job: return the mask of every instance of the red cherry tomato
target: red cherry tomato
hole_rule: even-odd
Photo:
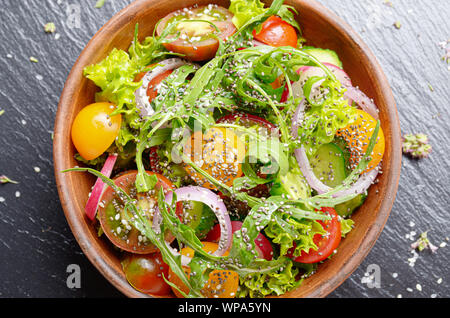
[[[318,221],[322,226],[327,233],[326,235],[316,234],[313,239],[314,242],[318,248],[317,250],[310,249],[308,253],[302,251],[301,255],[295,258],[293,255],[296,246],[294,242],[294,247],[289,250],[287,256],[291,258],[296,262],[303,263],[316,263],[324,260],[330,256],[335,251],[339,244],[341,240],[341,225],[336,211],[332,208],[327,207],[320,210],[331,217],[331,220],[323,221]]]
[[[140,292],[152,295],[163,296],[169,295],[171,291],[171,287],[164,281],[164,278],[168,279],[169,266],[163,262],[162,258],[160,253],[155,253],[151,254],[143,255],[132,254],[128,254],[122,263],[124,272],[129,283]]]
[[[273,251],[272,246],[270,242],[263,234],[259,233],[257,237],[254,242],[255,242],[255,246],[258,253],[259,258],[269,260],[271,260],[273,256]],[[221,234],[220,225],[216,224],[210,232],[206,235],[206,241],[214,242],[218,242]],[[243,223],[239,221],[231,221],[232,229],[232,233],[233,233],[241,229]]]
[[[238,124],[248,128],[257,125],[261,127],[265,128],[269,130],[276,129],[276,125],[260,117],[253,115],[241,112],[237,112],[225,116],[218,119],[216,123]]]
[[[262,24],[262,30],[258,33],[254,29],[253,34],[255,39],[268,45],[276,47],[287,46],[297,47],[298,36],[295,28],[277,16],[272,16]]]
[[[175,28],[173,34],[169,35],[169,39],[173,40],[175,33],[180,34],[179,38],[169,43],[164,43],[164,45],[169,51],[184,54],[186,59],[193,61],[203,61],[211,59],[215,56],[220,42],[214,37],[215,29],[212,25],[206,22],[180,22]],[[178,20],[207,20],[213,23],[219,30],[218,37],[224,40],[236,32],[236,28],[232,22],[233,14],[226,9],[216,5],[209,5],[207,6],[200,6],[196,8],[186,8],[186,10],[179,10],[171,13],[162,19],[157,29],[157,34],[160,36],[164,31],[168,24]]]
[[[112,188],[108,187],[102,195],[99,207],[98,215],[103,232],[114,245],[125,251],[138,254],[148,254],[157,251],[157,248],[149,241],[138,230],[128,223],[124,214],[123,203]],[[136,193],[135,183],[137,171],[128,171],[114,178],[115,184],[127,192],[133,199],[137,200],[137,205],[146,213],[152,214],[157,204],[157,196],[158,192],[161,187],[166,191],[174,188],[172,183],[165,177],[159,174],[152,172],[148,172],[149,174],[156,175],[158,179],[155,189],[148,193]],[[177,204],[176,215],[182,216],[182,203]],[[168,233],[167,240],[173,240],[172,236]]]

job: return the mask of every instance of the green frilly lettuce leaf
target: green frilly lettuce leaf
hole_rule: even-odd
[[[314,236],[317,234],[326,234],[326,232],[323,228],[317,221],[305,219],[299,220],[284,214],[275,213],[271,221],[265,229],[265,233],[272,241],[274,243],[278,244],[280,248],[280,255],[286,255],[289,249],[296,245],[293,255],[299,257],[302,251],[307,253],[311,249],[317,250],[317,247],[313,240]]]
[[[240,285],[238,290],[237,297],[242,297],[261,298],[270,295],[281,295],[297,287],[302,283],[302,279],[296,279],[299,273],[299,269],[294,266],[292,261],[289,261],[286,266],[275,272],[267,273],[256,273],[248,275],[240,279]]]
[[[232,21],[236,28],[240,28],[252,18],[259,15],[263,13],[267,10],[262,2],[258,0],[231,0],[229,11],[234,14]]]

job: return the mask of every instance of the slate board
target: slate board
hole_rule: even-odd
[[[0,203],[0,270],[2,274],[0,297],[123,297],[103,278],[82,253],[65,220],[56,191],[52,160],[52,130],[59,97],[69,71],[82,49],[96,31],[131,0],[108,0],[103,8],[95,9],[96,0],[3,0],[0,15],[0,108],[6,111],[0,118],[0,172],[20,182],[16,185],[0,185],[0,196],[6,200]],[[431,297],[450,297],[449,247],[440,248],[435,255],[425,251],[420,253],[414,267],[409,266],[408,260],[412,255],[409,246],[413,241],[406,237],[412,230],[419,234],[428,230],[430,240],[437,246],[450,236],[449,206],[450,164],[447,155],[450,150],[449,109],[450,69],[441,59],[444,51],[437,43],[450,39],[450,10],[447,0],[392,0],[393,7],[386,6],[383,0],[320,0],[323,4],[332,9],[358,31],[380,61],[392,86],[397,101],[403,133],[423,132],[428,133],[434,150],[430,158],[418,161],[405,158],[397,199],[384,231],[363,264],[330,297]],[[81,267],[82,281],[80,289],[69,289],[66,285],[68,264],[77,264]],[[381,288],[370,288],[365,282],[365,274],[372,263],[380,267]],[[48,22],[55,22],[57,30],[55,34],[45,34],[42,26]],[[79,28],[72,18],[78,7],[80,13]],[[400,30],[393,26],[395,21],[402,23]],[[32,63],[29,57],[35,57],[40,62]]]

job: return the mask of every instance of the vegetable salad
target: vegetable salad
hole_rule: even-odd
[[[100,234],[121,252],[123,270],[130,284],[143,293],[161,296],[226,298],[233,297],[261,297],[284,294],[296,288],[339,249],[340,242],[354,226],[351,216],[364,201],[380,170],[385,144],[375,104],[353,84],[336,52],[304,44],[315,40],[303,38],[295,9],[276,0],[268,7],[258,0],[232,0],[229,9],[217,5],[195,6],[174,11],[158,22],[153,34],[140,41],[138,24],[128,51],[113,49],[102,62],[85,67],[84,74],[99,87],[95,103],[84,107],[72,123],[72,140],[77,152],[76,159],[83,165],[64,172],[89,172],[98,178],[89,197],[76,199],[86,201],[86,214]]]

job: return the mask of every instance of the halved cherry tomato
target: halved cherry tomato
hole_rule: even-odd
[[[160,296],[165,296],[170,294],[171,289],[164,279],[168,279],[169,266],[165,263],[163,261],[160,253],[154,253],[152,254],[141,255],[133,254],[127,254],[125,258],[122,262],[122,266],[126,277],[129,283],[136,289],[143,293]]]
[[[148,254],[157,251],[157,248],[131,224],[127,220],[123,207],[123,203],[113,189],[109,187],[103,193],[99,206],[98,215],[103,232],[114,245],[125,251],[138,254]],[[162,186],[165,192],[174,188],[171,182],[165,177],[159,174],[152,172],[147,172],[151,175],[156,175],[158,179],[155,189],[147,193],[136,193],[135,183],[137,171],[129,171],[120,175],[114,179],[115,184],[127,192],[133,199],[137,200],[137,204],[142,210],[144,214],[148,215],[150,222],[153,218],[153,214],[157,205],[157,195]],[[176,215],[182,216],[182,204],[177,204]],[[170,241],[174,238],[168,233],[166,239]]]
[[[232,130],[218,127],[212,127],[204,134],[200,131],[195,132],[184,146],[184,154],[188,156],[197,165],[213,177],[231,187],[235,178],[242,176],[242,171],[241,164],[245,156],[245,146],[236,134]],[[198,185],[211,189],[217,188],[205,178],[194,170],[191,166],[186,165],[185,170]]]
[[[262,25],[262,30],[258,33],[254,29],[253,34],[255,39],[268,45],[276,47],[287,46],[297,47],[298,36],[295,28],[277,16],[270,16]]]
[[[161,174],[162,173],[162,169],[159,163],[160,159],[158,154],[157,151],[158,147],[156,146],[149,148],[149,158],[151,171]]]
[[[257,125],[261,127],[265,128],[269,130],[276,129],[276,125],[260,117],[253,115],[241,112],[237,112],[225,116],[218,119],[216,123],[238,124],[248,128]]]
[[[313,239],[314,242],[318,248],[317,250],[310,249],[308,253],[302,251],[300,256],[294,258],[293,253],[297,244],[294,243],[294,247],[289,250],[287,256],[291,258],[296,262],[303,263],[316,263],[324,260],[330,256],[335,251],[339,244],[341,240],[341,224],[339,220],[339,217],[336,212],[333,208],[326,207],[320,210],[331,217],[331,220],[323,221],[316,221],[321,224],[323,228],[327,233],[324,235],[316,234]]]
[[[213,270],[209,275],[209,280],[201,291],[204,296],[210,298],[235,298],[239,282],[239,277],[236,272],[227,270]],[[183,293],[188,294],[189,290],[186,285],[182,282],[180,278],[169,269],[169,281],[178,287]],[[214,253],[218,248],[218,244],[210,242],[202,242],[204,251],[208,253]],[[188,247],[181,249],[181,255],[193,257],[194,255],[194,250]],[[173,291],[177,297],[182,298],[184,297],[177,289],[172,287]],[[186,275],[190,275],[190,270],[189,266],[184,268]],[[224,255],[225,256],[229,255],[227,251]]]
[[[193,61],[203,61],[212,59],[215,55],[219,46],[219,41],[215,38],[214,34],[216,30],[212,25],[206,22],[180,22],[176,27],[172,35],[168,37],[172,42],[163,44],[169,51],[184,54],[186,59]],[[236,28],[232,22],[233,14],[226,9],[220,6],[211,4],[207,6],[200,6],[196,8],[188,8],[181,10],[175,11],[163,18],[157,29],[157,34],[161,35],[169,24],[176,21],[187,20],[204,20],[212,22],[219,30],[218,37],[224,40],[236,32]],[[175,32],[180,33],[180,37],[174,40],[174,36]]]
[[[120,114],[110,117],[110,115],[115,109],[117,107],[110,103],[103,102],[88,105],[81,110],[76,117],[72,125],[71,133],[73,144],[81,156],[87,160],[92,160],[103,154],[111,145],[118,135],[121,125],[121,116]]]
[[[270,241],[262,234],[260,232],[255,240],[255,245],[259,258],[269,260],[273,259],[273,249]],[[221,233],[220,224],[216,224],[209,232],[206,237],[206,241],[213,242],[217,243],[219,241]],[[231,221],[232,229],[232,233],[236,232],[242,228],[242,222],[238,221]]]
[[[352,169],[356,168],[357,165],[366,152],[368,147],[369,142],[377,123],[377,122],[373,117],[363,110],[357,109],[357,114],[353,123],[344,128],[337,131],[336,135],[342,137],[347,143],[351,153],[350,164]],[[371,155],[371,159],[366,170],[363,172],[368,172],[377,167],[384,155],[385,149],[385,139],[383,131],[380,127],[375,146]]]
[[[276,125],[260,117],[242,112],[237,112],[224,116],[217,120],[217,123],[237,124],[248,128],[256,126],[264,128],[268,130],[268,133],[277,129]],[[219,194],[231,212],[236,212],[239,214],[244,215],[250,210],[249,206],[244,202],[228,197],[219,192]],[[261,184],[251,189],[243,189],[240,191],[247,192],[250,196],[259,197],[266,197],[270,196],[269,190],[266,184]],[[265,178],[265,175],[258,173],[259,177]]]

